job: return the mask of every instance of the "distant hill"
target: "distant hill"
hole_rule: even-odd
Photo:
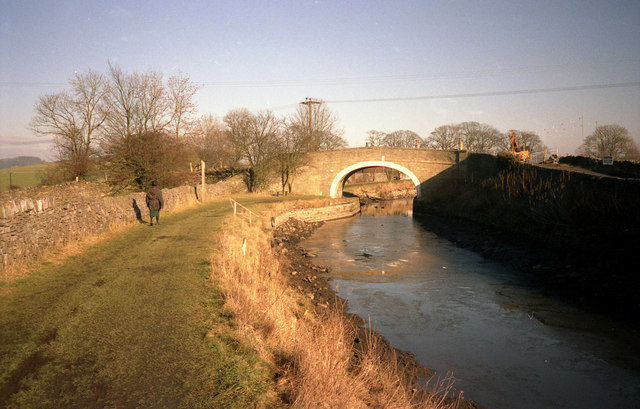
[[[4,159],[0,159],[0,169],[12,168],[13,167],[27,166],[45,163],[46,162],[37,157],[25,156],[20,156],[22,157],[8,158]]]

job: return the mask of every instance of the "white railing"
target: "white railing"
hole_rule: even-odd
[[[251,226],[252,223],[252,219],[255,219],[256,214],[238,202],[231,198],[229,199],[232,204],[234,217],[240,217],[246,219]]]

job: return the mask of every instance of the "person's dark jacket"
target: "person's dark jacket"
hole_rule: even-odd
[[[148,191],[146,195],[146,203],[147,207],[151,210],[160,210],[163,208],[164,204],[163,196],[161,191],[157,186],[152,186]]]

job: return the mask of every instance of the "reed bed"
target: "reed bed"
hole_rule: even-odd
[[[284,403],[293,408],[457,408],[460,400],[445,397],[452,388],[451,382],[442,382],[432,389],[436,394],[424,393],[416,384],[410,370],[398,363],[390,349],[382,344],[379,337],[369,330],[364,331],[347,319],[339,302],[335,307],[323,308],[314,307],[309,298],[289,286],[287,282],[287,260],[276,256],[270,247],[270,236],[257,226],[249,226],[238,221],[230,221],[220,234],[218,250],[212,257],[212,276],[224,293],[227,307],[231,312],[240,333],[265,361],[272,363],[274,370],[274,378]]]

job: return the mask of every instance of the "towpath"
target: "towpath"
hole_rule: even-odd
[[[272,392],[271,369],[236,339],[228,314],[224,313],[222,297],[210,279],[210,258],[214,245],[215,233],[231,210],[229,201],[211,203],[171,215],[162,214],[159,227],[142,224],[128,229],[117,237],[90,248],[83,255],[71,257],[62,265],[49,264],[17,284],[4,284],[0,297],[0,408],[79,408],[106,407],[129,408],[270,407],[278,404]]]

